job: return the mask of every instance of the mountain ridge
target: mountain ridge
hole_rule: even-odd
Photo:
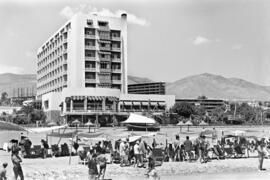
[[[196,98],[199,96],[204,95],[210,98],[216,99],[214,98],[233,100],[235,99],[240,100],[270,100],[270,86],[265,86],[254,83],[243,79],[237,78],[227,78],[223,76],[207,73],[202,73],[204,74],[199,74],[185,77],[173,82],[166,82],[166,94],[174,95],[178,98]],[[24,87],[34,87],[36,92],[36,74],[18,74],[6,73],[4,74],[0,74],[0,92],[7,92],[11,97],[14,89]],[[142,77],[132,76],[128,75],[128,84],[147,83],[155,82],[148,78]]]

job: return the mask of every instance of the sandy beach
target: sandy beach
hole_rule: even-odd
[[[211,162],[204,164],[197,162],[165,162],[161,167],[156,167],[162,179],[169,179],[173,178],[182,179],[224,179],[230,177],[230,179],[237,179],[244,176],[247,179],[265,179],[269,177],[270,173],[270,160],[266,159],[264,165],[264,167],[269,170],[261,173],[257,169],[258,161],[255,154],[253,158],[230,159],[220,160],[212,160]],[[41,159],[23,159],[22,167],[25,175],[25,179],[30,180],[34,179],[55,180],[87,179],[88,167],[78,163],[78,156],[71,157],[71,163],[69,166],[69,157],[64,157]],[[135,179],[133,180],[142,179],[146,179],[144,175],[146,173],[146,169],[133,167],[120,167],[119,164],[109,164],[107,168],[106,179]],[[225,128],[216,128],[221,135],[221,130],[227,134],[234,130],[245,130],[250,135],[256,135],[261,136],[269,132],[270,127],[258,127],[254,128],[248,127],[229,127]],[[165,144],[166,138],[169,141],[174,139],[174,135],[179,133],[179,128],[175,127],[162,128],[160,132],[158,132],[156,136],[157,142]],[[9,165],[7,170],[9,179],[11,179],[13,174],[12,170],[12,166],[9,153],[4,151],[0,151],[0,163],[8,161]],[[128,133],[124,128],[111,129],[113,128],[102,128],[97,131],[102,131],[106,136],[111,134],[112,138],[114,134]],[[182,129],[182,133],[180,133],[180,138],[184,139],[187,134],[190,136],[195,138],[202,129],[200,128],[191,128],[189,133],[186,129]],[[7,138],[11,138],[14,136],[19,136],[21,132],[0,132],[2,134],[0,137],[0,142],[7,141]],[[31,134],[30,132],[29,136],[33,143],[34,144],[40,144],[40,138],[44,138],[44,134]],[[153,138],[146,138],[147,141],[151,142]],[[133,132],[139,134],[143,134],[143,132]],[[69,141],[65,140],[60,143]],[[9,134],[5,136],[4,134]]]

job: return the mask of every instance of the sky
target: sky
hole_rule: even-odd
[[[10,72],[23,74],[36,73],[36,53],[38,48],[71,17],[77,12],[88,13],[97,12],[103,15],[117,16],[124,11],[128,13],[128,74],[141,77],[146,77],[156,81],[172,82],[188,76],[204,73],[210,73],[230,77],[240,78],[263,85],[270,85],[270,0],[264,0],[148,0],[45,0],[0,0],[0,73]]]

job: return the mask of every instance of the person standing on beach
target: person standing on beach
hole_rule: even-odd
[[[186,136],[186,140],[184,142],[185,150],[188,155],[189,159],[190,162],[191,160],[192,156],[191,158],[192,155],[191,153],[192,147],[192,143],[189,139],[189,136]]]
[[[153,159],[151,158],[149,158],[148,169],[148,170],[147,174],[146,174],[149,180],[160,180],[160,176],[158,174],[157,170],[155,168],[155,163]]]
[[[120,143],[119,150],[120,157],[121,161],[120,159],[121,163],[120,161],[120,166],[123,167],[125,163],[125,159],[126,151],[125,153],[126,149],[126,139],[125,139]]]
[[[20,180],[24,180],[24,176],[21,165],[22,160],[19,156],[19,150],[15,150],[12,152],[11,159],[13,164],[13,168],[15,179],[15,180],[19,179],[17,178],[20,177]]]
[[[263,149],[263,145],[262,140],[260,141],[258,141],[258,148],[257,146],[258,156],[259,164],[258,169],[261,171],[263,171],[267,169],[263,168],[263,162],[265,154],[265,153]]]
[[[99,169],[99,176],[98,174],[99,179],[103,180],[105,175],[106,170],[107,158],[104,156],[106,155],[100,154],[97,158],[98,163],[100,168]]]
[[[95,154],[94,153],[88,163],[89,173],[89,180],[96,180],[98,175],[98,172],[96,159],[97,155]]]
[[[175,156],[174,161],[179,161],[180,159],[180,139],[179,135],[176,135],[176,140],[174,142]]]
[[[2,169],[0,169],[0,180],[7,180],[6,173],[6,168],[8,165],[8,163],[4,163],[3,162]]]

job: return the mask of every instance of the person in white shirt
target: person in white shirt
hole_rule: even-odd
[[[137,165],[138,168],[140,164],[139,165],[140,161],[140,152],[139,141],[136,141],[136,144],[134,146],[134,152],[135,158],[135,162]]]

